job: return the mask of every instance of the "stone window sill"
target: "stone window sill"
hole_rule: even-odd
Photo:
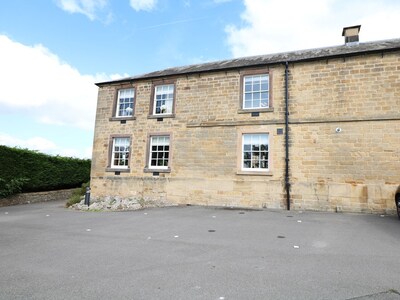
[[[270,171],[265,172],[259,171],[237,171],[236,174],[239,175],[243,175],[260,176],[271,176],[274,174]]]
[[[162,118],[160,119],[167,118],[175,118],[175,114],[158,114],[156,115],[148,115],[148,117],[146,118],[151,119],[158,119]]]
[[[171,168],[163,169],[151,168],[145,167],[144,169],[144,173],[171,173]]]
[[[259,108],[255,109],[238,109],[237,113],[238,112],[240,114],[250,113],[257,112],[263,113],[266,112],[273,112],[274,110],[274,108]]]
[[[106,172],[115,172],[128,173],[130,172],[130,168],[115,168],[107,167],[106,170]]]
[[[133,117],[111,117],[110,116],[109,121],[122,121],[126,120],[124,121],[136,120],[136,116],[131,116]]]

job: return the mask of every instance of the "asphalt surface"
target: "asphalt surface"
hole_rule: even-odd
[[[180,207],[149,209],[131,212],[82,212],[65,209],[62,202],[43,203],[0,208],[0,299],[245,299],[386,299],[400,300],[400,221],[394,216],[283,211],[251,211],[196,207]]]

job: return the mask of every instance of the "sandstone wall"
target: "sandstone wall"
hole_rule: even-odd
[[[260,112],[258,118],[240,110],[240,74],[249,69],[180,76],[176,77],[175,106],[175,116],[161,121],[149,117],[152,80],[144,80],[118,85],[103,86],[99,88],[91,179],[92,194],[96,196],[117,195],[123,196],[138,195],[174,203],[185,203],[211,205],[285,208],[284,172],[285,162],[284,134],[278,134],[277,129],[284,129],[284,65],[264,66],[272,78],[271,93],[272,110]],[[400,53],[383,54],[375,54],[290,64],[289,88],[290,108],[290,169],[292,202],[295,209],[383,212],[394,211],[394,194],[400,183]],[[270,136],[271,172],[267,175],[243,175],[239,169],[241,132],[268,132]],[[157,176],[144,172],[148,133],[168,132],[171,136],[171,173],[161,173]],[[109,153],[110,137],[116,134],[126,134],[132,137],[132,150],[129,172],[118,175],[106,171]],[[111,119],[118,88],[133,86],[136,90],[135,118],[126,120],[125,124]]]

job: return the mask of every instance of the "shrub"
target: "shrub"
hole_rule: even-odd
[[[90,181],[90,169],[91,161],[88,159],[80,159],[67,157],[53,156],[26,149],[13,148],[0,145],[0,177],[3,181],[0,185],[1,194],[6,194],[18,192],[35,192],[79,187],[82,183]]]
[[[0,177],[0,198],[4,198],[20,192],[22,191],[22,188],[24,184],[29,180],[25,178],[18,178],[12,179],[8,182]]]
[[[66,208],[67,207],[73,206],[72,205],[80,202],[83,195],[84,197],[86,192],[86,187],[88,187],[90,186],[90,182],[86,182],[88,183],[83,183],[81,187],[76,189],[68,200],[66,204]]]

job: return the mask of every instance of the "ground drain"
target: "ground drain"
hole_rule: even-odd
[[[278,238],[282,239],[286,237],[284,236],[278,235],[277,238]]]
[[[216,230],[208,230],[208,232],[216,232]]]

